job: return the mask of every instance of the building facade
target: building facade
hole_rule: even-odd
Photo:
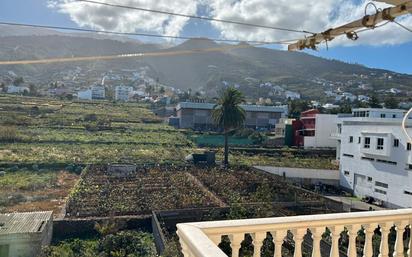
[[[342,118],[338,123],[336,137],[338,140],[337,155],[340,165],[340,185],[350,190],[357,196],[362,198],[367,197],[372,198],[388,207],[412,207],[412,147],[405,134],[401,126],[402,119],[392,116],[404,110],[394,110],[380,109],[380,111],[363,109],[360,111],[367,113],[371,116],[373,112],[373,117],[359,117],[358,113],[359,109],[355,109],[353,113],[355,117]],[[409,122],[408,132],[412,135],[412,122]]]
[[[126,102],[129,101],[130,94],[132,93],[133,89],[133,88],[128,86],[120,85],[115,87],[115,100],[118,101],[122,101]]]
[[[325,114],[320,114],[317,109],[312,109],[307,111],[302,112],[300,119],[296,120],[292,122],[293,137],[293,145],[298,147],[311,148],[336,148],[336,141],[329,136],[336,130],[337,120],[337,115]]]
[[[190,128],[198,130],[214,130],[216,128],[212,120],[211,114],[215,104],[209,103],[182,102],[177,105],[176,110],[180,128]],[[287,106],[270,106],[248,105],[240,105],[246,111],[245,127],[260,130],[268,130],[274,128],[279,119],[287,116],[288,109]]]
[[[50,244],[52,237],[52,230],[53,226],[52,211],[46,212],[11,213],[0,214],[0,257],[36,257],[40,252],[42,247]]]

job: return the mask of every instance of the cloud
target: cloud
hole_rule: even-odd
[[[294,0],[198,0],[110,0],[111,3],[169,11],[194,15],[199,12],[220,19],[239,21],[258,24],[318,32],[341,25],[356,19],[363,17],[368,0]],[[80,26],[104,30],[112,30],[124,32],[130,32],[141,31],[174,36],[179,36],[190,19],[184,17],[180,17],[109,7],[93,4],[74,2],[70,0],[51,0],[49,6],[63,13],[68,14],[73,21]],[[222,38],[231,39],[257,41],[276,41],[288,39],[297,39],[302,38],[304,34],[295,33],[265,29],[218,22],[211,22],[211,26],[217,30]],[[357,42],[352,42],[344,37],[340,37],[329,43],[330,47],[341,45],[348,46],[361,44],[366,45],[388,45],[399,44],[412,41],[412,33],[406,31],[395,24],[389,24],[380,28],[359,34],[360,38]],[[398,19],[403,24],[412,27],[412,15]],[[381,3],[375,3],[380,9],[388,5]],[[371,13],[375,11],[370,5],[366,12]],[[209,33],[205,30],[205,36]]]
[[[100,30],[109,30],[123,32],[153,32],[159,34],[174,36],[178,36],[189,19],[184,17],[180,17],[134,10],[106,6],[89,3],[76,2],[73,0],[51,0],[48,4],[49,7],[57,10],[62,13],[69,15],[72,21],[82,27],[88,27]],[[136,6],[144,8],[171,11],[179,10],[179,12],[186,14],[196,14],[197,8],[197,3],[191,0],[175,0],[171,1],[165,0],[158,0],[154,1],[148,0],[111,0],[110,3],[128,6]]]

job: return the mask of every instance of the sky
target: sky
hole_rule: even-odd
[[[116,8],[84,3],[76,3],[72,0],[0,0],[0,21],[6,22],[29,23],[45,25],[78,27],[126,32],[139,32],[177,36],[209,37],[227,39],[263,41],[275,41],[301,38],[304,34],[294,33],[215,22],[201,21],[194,19]],[[98,0],[104,2],[162,10],[193,15],[203,15],[221,19],[241,21],[258,24],[318,32],[328,29],[362,17],[365,13],[372,14],[375,10],[373,6],[366,7],[368,0],[295,0],[292,6],[289,0],[158,0]],[[365,65],[369,67],[386,69],[402,73],[412,74],[412,33],[405,30],[395,24],[389,24],[383,27],[360,34],[359,40],[353,42],[343,37],[338,38],[329,43],[328,49],[324,46],[320,47],[318,51],[305,50],[310,54],[326,58]],[[412,29],[412,15],[407,15],[397,20]],[[379,9],[389,6],[383,3],[375,3]],[[284,49],[284,46],[268,45],[269,48]],[[138,38],[147,42],[153,39]]]

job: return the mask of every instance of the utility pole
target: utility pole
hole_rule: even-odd
[[[314,49],[315,51],[317,45],[323,42],[327,42],[332,40],[338,36],[345,35],[352,40],[357,40],[358,36],[357,32],[361,29],[372,29],[377,27],[380,23],[385,21],[389,22],[393,22],[396,18],[408,14],[412,13],[412,0],[375,0],[379,2],[384,2],[394,6],[386,8],[382,10],[376,8],[376,13],[372,15],[366,15],[362,18],[358,20],[349,23],[336,28],[332,28],[320,33],[317,33],[313,35],[300,40],[299,41],[288,46],[288,50],[291,51],[302,50],[306,48]]]

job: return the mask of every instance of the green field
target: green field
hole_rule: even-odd
[[[210,134],[204,134],[200,135],[196,134],[194,135],[190,135],[189,138],[195,143],[199,146],[221,147],[224,146],[224,136],[222,135]],[[230,137],[229,138],[229,145],[234,146],[239,146],[252,145],[253,143],[254,142],[250,139],[246,137],[247,138],[241,138],[232,136]]]
[[[52,99],[23,97],[4,95],[0,95],[0,128],[7,128],[9,135],[11,130],[15,130],[15,135],[3,138],[3,142],[0,146],[0,165],[25,164],[51,165],[55,164],[64,165],[75,163],[87,164],[92,163],[125,162],[145,163],[182,162],[194,144],[182,134],[173,128],[166,125],[150,111],[146,105],[135,103],[123,103],[119,104],[105,101],[95,102],[62,101]]]

